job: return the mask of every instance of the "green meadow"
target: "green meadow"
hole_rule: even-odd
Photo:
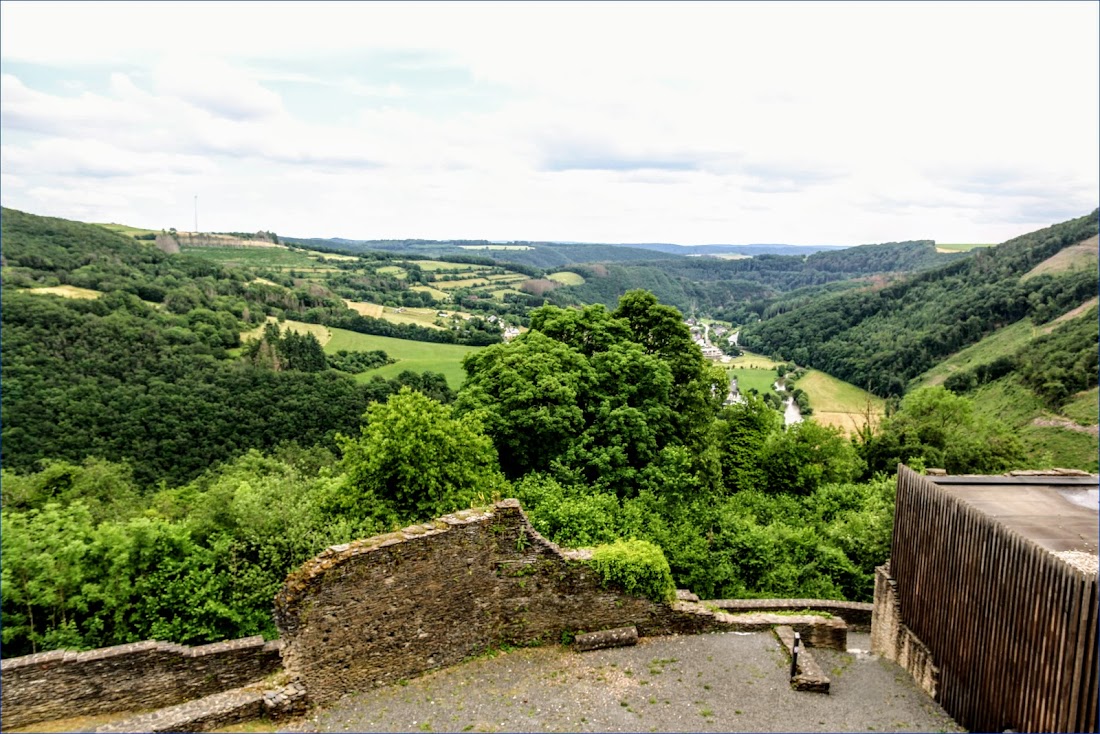
[[[398,362],[356,375],[356,380],[365,381],[376,375],[390,379],[406,369],[418,372],[431,371],[443,373],[452,389],[458,389],[465,380],[465,374],[461,365],[463,356],[480,348],[462,345],[431,343],[364,334],[333,327],[329,341],[324,348],[326,353],[334,353],[340,350],[359,351],[382,350]]]

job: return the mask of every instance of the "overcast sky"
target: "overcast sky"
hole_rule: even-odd
[[[5,207],[82,220],[191,230],[196,196],[202,231],[274,230],[281,235],[360,238],[468,238],[619,242],[853,244],[923,238],[946,242],[996,242],[1094,210],[1100,197],[1100,8],[1097,2],[614,3],[113,3],[4,2],[0,4],[0,197]]]

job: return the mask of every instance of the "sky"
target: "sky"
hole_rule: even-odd
[[[180,231],[201,231],[270,231],[300,237],[473,239],[607,242],[855,244],[920,239],[949,243],[999,242],[1094,210],[1100,198],[1100,2],[1009,2],[608,2],[335,2],[4,2],[0,2],[0,203],[35,214]]]

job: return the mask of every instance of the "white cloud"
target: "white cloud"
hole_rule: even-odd
[[[471,237],[686,242],[864,242],[922,237],[971,241],[1003,240],[1064,211],[1089,212],[1098,198],[1100,5],[1084,3],[272,3],[135,3],[0,3],[0,128],[20,135],[3,144],[4,203],[51,207],[46,213],[73,216],[98,204],[151,226],[187,226],[195,191],[207,201],[211,229],[269,228],[302,235]],[[82,70],[83,85],[44,84]],[[142,192],[156,178],[156,196]]]

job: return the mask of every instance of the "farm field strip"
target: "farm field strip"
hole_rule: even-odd
[[[532,246],[526,245],[466,245],[464,246],[460,245],[459,248],[465,250],[485,250],[508,251],[526,251],[536,249]]]
[[[368,335],[341,329],[331,329],[331,337],[325,347],[325,352],[330,354],[342,350],[368,351],[380,349],[398,361],[394,364],[384,366],[356,375],[357,380],[366,381],[375,375],[391,379],[406,369],[417,372],[430,371],[443,373],[452,389],[459,388],[466,377],[461,365],[463,357],[467,354],[482,348],[462,345],[429,343],[382,336]]]
[[[83,299],[96,299],[103,295],[101,291],[68,285],[58,285],[60,286],[38,287],[36,288],[24,289],[28,292],[34,294],[49,294],[61,296],[66,298]]]
[[[866,413],[870,405],[871,412],[880,415],[885,414],[885,401],[868,392],[821,371],[811,369],[794,384],[805,392],[812,408],[815,412],[859,414]]]
[[[765,356],[753,353],[745,350],[742,355],[731,359],[731,362],[727,363],[729,367],[740,368],[757,368],[773,370],[781,364]]]
[[[407,262],[418,265],[423,271],[449,271],[458,272],[472,270],[483,270],[490,266],[469,263],[457,263],[432,260],[416,261],[410,260]]]
[[[772,391],[772,386],[777,378],[775,370],[756,367],[739,367],[726,370],[728,377],[736,378],[738,383],[738,389],[743,395],[751,389],[755,389],[762,395]]]
[[[447,290],[470,287],[477,287],[490,285],[490,281],[483,277],[449,281],[434,281],[433,286],[443,290]]]
[[[547,275],[548,279],[553,280],[567,286],[580,285],[585,283],[585,278],[577,273],[569,271],[560,271]]]

